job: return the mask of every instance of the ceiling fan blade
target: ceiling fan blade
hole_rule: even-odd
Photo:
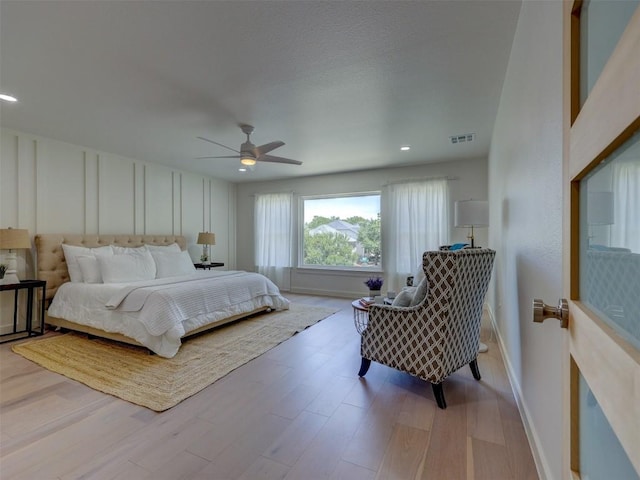
[[[256,156],[264,155],[265,154],[271,151],[284,145],[285,145],[285,143],[281,141],[275,141],[256,147],[255,150]]]
[[[208,138],[198,136],[197,138],[204,141],[217,145],[230,150],[239,154],[240,153],[239,151],[227,146],[209,139],[206,139]]]
[[[209,156],[195,157],[195,159],[205,159],[222,158],[240,158],[240,156],[239,155],[235,155],[233,156]]]
[[[257,158],[257,161],[260,161],[276,163],[283,163],[295,165],[302,165],[301,161],[289,159],[287,158],[269,155],[262,155]]]

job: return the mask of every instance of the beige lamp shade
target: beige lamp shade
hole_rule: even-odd
[[[489,214],[488,201],[466,200],[464,201],[456,201],[454,207],[455,227],[489,226]]]
[[[470,227],[470,233],[467,237],[471,243],[471,247],[474,248],[475,244],[474,227],[485,227],[489,225],[489,212],[488,201],[466,200],[462,201],[456,201],[454,205],[454,223],[455,227]]]
[[[17,254],[11,250],[22,249],[30,249],[31,245],[28,230],[24,229],[18,229],[8,228],[6,229],[0,229],[0,250],[9,250],[11,251],[5,254],[3,261],[6,265],[6,272],[0,282],[0,284],[16,284],[20,281],[17,275]]]
[[[29,234],[27,229],[17,229],[10,228],[6,229],[0,229],[0,249],[6,250],[19,249],[31,249],[31,244]]]
[[[200,232],[198,235],[197,244],[202,245],[215,245],[215,235],[214,233],[204,232]]]

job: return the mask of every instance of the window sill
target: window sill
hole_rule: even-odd
[[[365,267],[361,268],[347,267],[342,267],[306,266],[300,267],[294,267],[297,274],[320,275],[330,275],[353,276],[356,274],[362,274],[363,277],[368,277],[374,274],[382,275],[385,273],[380,266],[374,267]]]

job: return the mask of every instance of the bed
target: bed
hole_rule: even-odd
[[[45,304],[45,323],[50,326],[82,332],[95,336],[142,346],[163,357],[171,358],[176,354],[184,338],[261,312],[288,309],[290,304],[280,293],[276,285],[264,276],[253,272],[204,270],[195,270],[186,251],[186,240],[183,236],[161,235],[83,235],[41,234],[35,236],[37,277],[47,282]],[[147,272],[137,277],[149,264],[150,255],[154,264],[154,278]],[[134,273],[121,274],[123,268]]]

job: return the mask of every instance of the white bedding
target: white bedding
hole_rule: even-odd
[[[159,355],[170,359],[176,354],[181,344],[180,338],[188,332],[231,316],[248,312],[261,307],[270,307],[278,310],[290,308],[288,300],[281,296],[277,286],[261,274],[238,271],[198,271],[191,275],[125,284],[92,284],[67,282],[59,288],[48,310],[48,315],[111,332],[119,333],[134,339]]]

